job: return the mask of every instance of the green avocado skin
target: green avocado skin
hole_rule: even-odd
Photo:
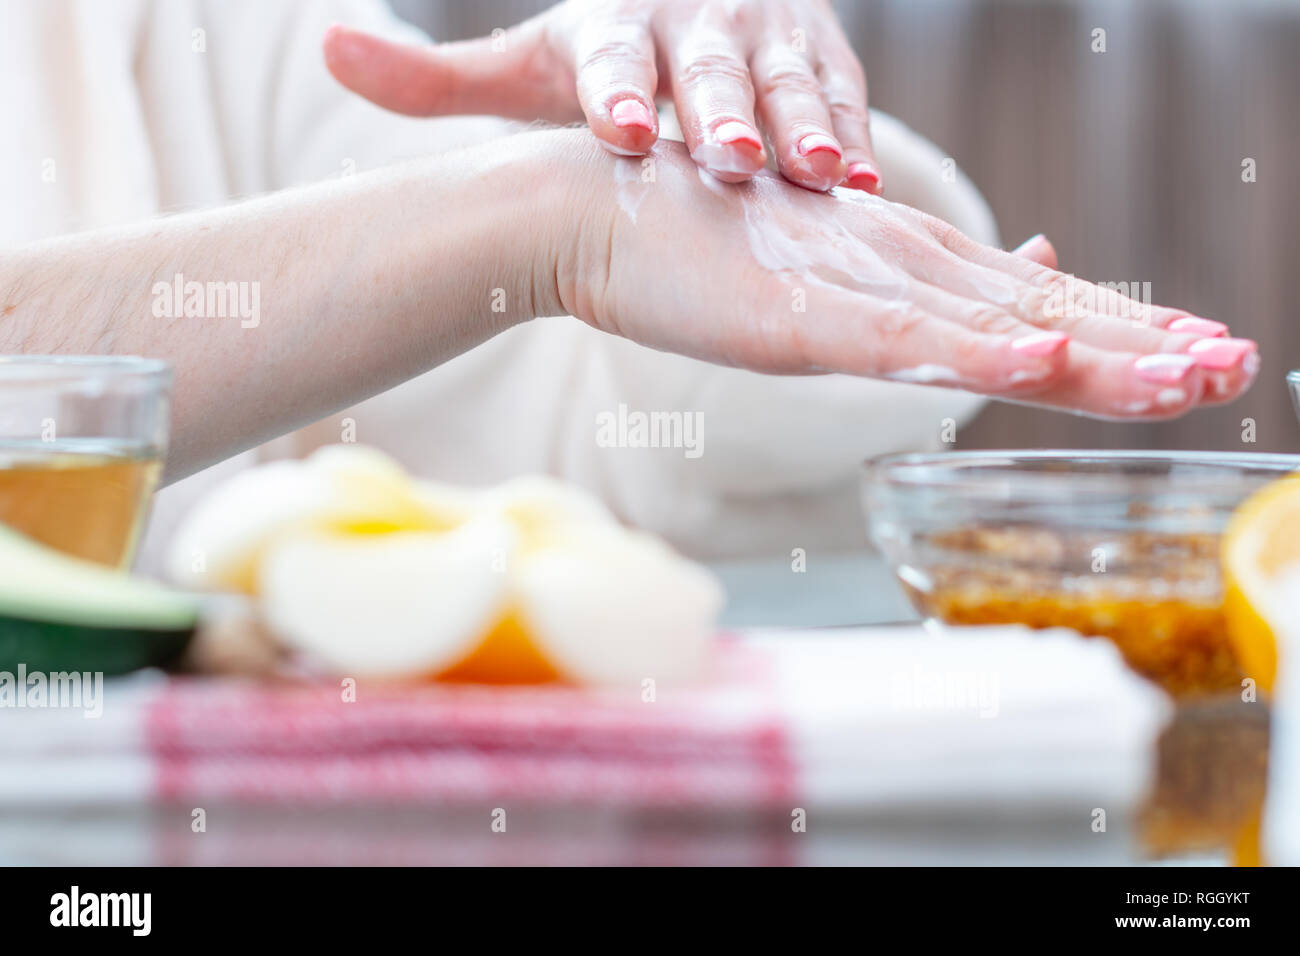
[[[194,628],[179,630],[156,630],[122,627],[100,627],[33,620],[0,615],[0,671],[16,672],[19,664],[25,665],[27,672],[100,672],[106,675],[115,675],[153,666],[165,666],[175,662],[184,651],[194,633]]]

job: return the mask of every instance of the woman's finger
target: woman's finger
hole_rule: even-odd
[[[1025,342],[1022,336],[984,333],[931,313],[915,303],[824,289],[810,296],[807,315],[791,329],[790,341],[782,346],[797,352],[807,367],[873,376],[893,381],[960,388],[988,395],[1026,397],[1050,388],[1067,368],[1068,350],[1060,337],[1048,333],[1051,341]]]
[[[1220,404],[1234,400],[1249,388],[1259,370],[1261,362],[1257,344],[1251,340],[1232,338],[1206,338],[1197,342],[1186,351],[1198,361],[1206,384],[1201,397],[1202,402],[1209,404]]]
[[[1047,330],[1024,321],[1012,313],[982,300],[967,298],[942,287],[913,279],[906,286],[906,298],[928,313],[941,316],[970,330],[986,334],[1011,337],[1015,349],[1039,355],[1047,355],[1066,347],[1071,337],[1066,333],[1056,330]]]
[[[647,24],[643,21],[610,15],[593,17],[579,27],[574,45],[577,96],[592,132],[607,149],[619,155],[643,155],[657,140],[658,124],[654,102],[658,83],[653,40]]]
[[[1104,350],[1075,340],[1071,343],[1069,365],[1051,388],[1036,395],[1033,400],[1037,404],[1080,411],[1096,417],[1115,419],[1156,420],[1177,417],[1198,403],[1204,390],[1204,373],[1192,356],[1164,353],[1142,355]]]
[[[1108,351],[1070,340],[1061,332],[1022,327],[1015,318],[988,312],[986,318],[974,318],[975,329],[949,319],[950,314],[971,322],[967,307],[948,301],[944,290],[910,288],[908,300],[884,299],[823,288],[808,296],[808,314],[796,325],[789,325],[777,344],[781,353],[798,354],[801,363],[811,368],[861,374],[901,382],[954,387],[1005,399],[1072,410],[1107,419],[1154,420],[1176,417],[1198,404],[1204,391],[1206,372],[1191,355],[1165,353],[1143,354]],[[943,310],[937,315],[922,304]]]
[[[805,55],[796,51],[784,38],[761,43],[749,61],[761,121],[773,145],[780,170],[787,179],[808,189],[826,191],[842,182],[846,174],[843,149],[833,132],[833,121],[824,99],[821,84]]]
[[[981,301],[998,308],[1033,326],[1066,331],[1075,340],[1113,351],[1146,353],[1186,351],[1201,338],[1197,334],[1170,331],[1144,322],[1138,312],[1143,304],[1102,301],[1081,291],[1067,304],[1063,303],[1067,292],[1054,292],[994,269],[973,263],[946,250],[920,248],[909,260],[908,267],[912,276],[961,296]],[[1062,283],[1090,284],[1054,271]],[[1100,293],[1106,290],[1093,286]]]
[[[1098,288],[1096,296],[1074,291],[1082,281],[1056,272],[1056,284],[1067,291],[1056,292],[1025,284],[1023,291],[1010,297],[1003,307],[1031,324],[1068,333],[1074,342],[1111,352],[1151,355],[1177,352],[1191,357],[1203,372],[1200,400],[1214,403],[1232,400],[1250,385],[1259,367],[1257,344],[1248,340],[1223,337],[1219,324],[1185,316],[1189,322],[1158,316],[1166,325],[1145,324],[1148,311],[1157,310],[1121,296],[1105,305],[1104,289]],[[956,259],[951,265],[954,276],[943,283],[945,287],[998,301],[1004,274]]]
[[[1178,416],[1202,400],[1208,375],[1193,356],[1167,353],[1144,354],[1105,350],[1076,341],[1062,331],[1039,329],[985,303],[963,300],[944,290],[917,283],[908,289],[908,298],[926,313],[938,315],[983,339],[998,340],[992,353],[1014,351],[1023,363],[991,385],[987,377],[974,377],[960,350],[972,347],[971,339],[934,327],[929,362],[920,369],[896,371],[884,377],[896,380],[949,384],[995,396],[1078,410],[1100,417],[1118,419],[1160,419]],[[962,368],[966,378],[945,383],[941,370]]]
[[[1249,340],[1226,338],[1227,326],[1174,309],[1160,307],[1030,261],[1027,257],[1005,253],[972,241],[935,219],[927,224],[954,258],[952,278],[962,292],[972,283],[983,297],[999,303],[1032,323],[1067,331],[1075,341],[1103,349],[1144,353],[1179,352],[1192,356],[1202,371],[1203,390],[1198,399],[1213,403],[1231,401],[1249,387],[1260,366],[1257,344]],[[1024,284],[1019,290],[1010,283]]]
[[[929,228],[944,239],[942,252],[911,256],[908,269],[914,277],[962,296],[982,300],[1036,326],[1068,333],[1076,346],[1141,358],[1146,368],[1164,367],[1158,355],[1178,353],[1196,365],[1198,391],[1192,402],[1222,403],[1236,398],[1250,386],[1261,364],[1255,342],[1224,337],[1226,326],[1176,310],[1159,308],[1051,269],[1056,254],[1044,237],[1035,237],[1012,253],[1003,253],[953,235],[951,227],[941,224]],[[1120,402],[1121,409],[1144,407],[1143,417],[1164,417],[1178,413],[1173,391],[1166,391],[1163,403],[1132,396]],[[1098,413],[1122,418],[1130,412],[1122,411]],[[978,263],[997,263],[1001,269]]]
[[[518,119],[544,119],[565,123],[580,116],[569,82],[570,70],[550,53],[541,32],[531,20],[495,37],[429,46],[398,43],[342,26],[332,26],[324,36],[323,47],[327,68],[342,85],[380,106],[407,115],[493,114]]]
[[[1032,237],[1013,250],[1011,254],[1023,257],[1051,269],[1058,269],[1058,258],[1054,247],[1047,238],[1040,233]]]
[[[870,138],[867,82],[862,66],[836,23],[820,35],[817,51],[819,55],[818,75],[832,120],[833,130],[844,149],[845,171],[843,185],[878,195],[882,193],[882,178]]]
[[[1052,270],[1048,271],[1019,298],[1013,311],[1030,321],[1068,332],[1075,341],[1110,351],[1134,351],[1146,354],[1181,353],[1191,357],[1202,371],[1203,389],[1198,400],[1214,403],[1230,401],[1250,386],[1259,367],[1258,345],[1251,340],[1226,337],[1226,325],[1190,315],[1181,310],[1163,308]]]
[[[1170,310],[1176,314],[1170,316],[1163,327],[1164,331],[1199,338],[1227,338],[1228,328],[1225,324],[1180,313],[1176,310]],[[1051,270],[1058,270],[1058,259],[1054,248],[1048,239],[1041,234],[1037,234],[1012,251],[1012,254],[1029,259]],[[1149,328],[1158,328],[1154,322]],[[1207,346],[1199,346],[1203,351]],[[1123,301],[1122,297],[1117,301]]]
[[[1069,312],[1080,314],[1104,315],[1132,320],[1134,324],[1202,337],[1226,334],[1227,325],[1194,316],[1183,310],[1153,305],[1125,295],[1117,289],[1098,285],[1058,271],[1018,252],[1005,252],[972,240],[951,225],[933,217],[923,216],[922,221],[927,232],[959,258],[1021,281],[1036,289],[1033,309],[1051,317],[1054,313]],[[1032,244],[1041,237],[1035,237],[1025,244]]]
[[[672,23],[666,38],[673,99],[685,142],[692,160],[723,182],[739,182],[747,180],[763,167],[766,155],[753,115],[754,95],[748,66],[729,31],[696,17],[688,21]]]

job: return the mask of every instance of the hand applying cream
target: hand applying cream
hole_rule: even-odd
[[[561,278],[558,310],[657,348],[768,372],[795,374],[841,372],[948,387],[1112,419],[1164,419],[1238,396],[1251,384],[1258,368],[1258,349],[1248,340],[1225,337],[1223,324],[1130,298],[1056,270],[1057,256],[1048,239],[1036,236],[1013,254],[980,245],[941,221],[857,190],[817,196],[765,171],[738,185],[724,185],[698,169],[693,158],[678,144],[660,143],[655,148],[657,176],[652,184],[618,176],[619,160],[587,151],[596,168],[580,179],[610,186],[569,197],[587,223],[611,239],[566,245],[573,253],[546,267]],[[652,276],[634,265],[653,261]]]
[[[489,113],[521,119],[566,123],[584,117],[597,139],[615,155],[644,155],[657,140],[656,98],[672,97],[690,155],[700,167],[725,182],[745,181],[764,167],[769,140],[780,172],[793,183],[821,192],[838,185],[879,195],[882,178],[870,143],[866,77],[827,0],[567,0],[494,37],[427,47],[402,45],[338,26],[325,37],[326,63],[341,83],[383,107],[414,115]]]

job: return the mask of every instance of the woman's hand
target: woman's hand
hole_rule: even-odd
[[[939,220],[863,192],[810,193],[766,172],[739,186],[725,186],[700,173],[679,144],[663,141],[644,159],[617,159],[573,139],[573,130],[528,135],[561,138],[548,149],[552,156],[574,156],[580,167],[554,206],[559,241],[546,253],[533,287],[554,290],[538,297],[537,311],[574,314],[594,326],[653,347],[769,373],[840,372],[943,386],[1118,419],[1167,419],[1201,404],[1233,400],[1249,386],[1260,362],[1254,342],[1226,337],[1226,326],[1178,310],[1147,305],[1057,271],[1052,246],[1039,236],[1015,255],[980,245]]]
[[[719,179],[732,183],[746,180],[763,168],[766,158],[765,133],[784,177],[801,186],[821,192],[839,184],[878,195],[881,181],[869,138],[866,83],[862,70],[827,0],[565,0],[534,18],[488,38],[430,46],[405,46],[342,27],[332,27],[323,41],[327,64],[338,81],[384,108],[419,116],[478,113],[563,123],[585,117],[594,135],[612,152],[622,155],[646,154],[658,137],[655,96],[671,94],[691,158]]]

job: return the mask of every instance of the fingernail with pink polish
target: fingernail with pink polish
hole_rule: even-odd
[[[838,157],[842,155],[842,150],[837,141],[830,136],[823,133],[811,133],[802,137],[797,144],[797,151],[802,156],[807,156],[816,152],[829,152]]]
[[[1046,331],[1027,335],[1012,341],[1011,349],[1026,355],[1036,357],[1044,357],[1052,355],[1061,350],[1070,339],[1067,333],[1056,331]]]
[[[1022,255],[1027,255],[1037,251],[1047,244],[1046,237],[1040,233],[1031,237],[1013,250],[1013,254]]]
[[[1197,360],[1189,355],[1170,353],[1158,353],[1142,356],[1135,361],[1134,368],[1140,379],[1155,384],[1172,384],[1183,380],[1197,367]]]
[[[634,99],[624,99],[615,104],[611,109],[611,117],[614,126],[620,128],[634,127],[650,131],[654,131],[654,119],[649,109],[641,101]]]
[[[749,145],[760,151],[763,147],[761,138],[755,129],[747,124],[739,121],[728,121],[718,126],[714,131],[714,136],[718,142],[724,145],[734,145],[742,143]]]
[[[1216,337],[1227,336],[1228,326],[1222,323],[1197,317],[1189,316],[1174,320],[1167,327],[1167,331],[1196,335],[1206,337]]]
[[[1257,350],[1247,354],[1242,362],[1242,370],[1252,381],[1259,370],[1261,365],[1261,359]]]
[[[1193,343],[1187,350],[1187,355],[1192,357],[1203,368],[1214,370],[1224,370],[1234,367],[1249,354],[1257,350],[1256,344],[1250,340],[1230,338],[1206,338]]]
[[[880,174],[871,164],[864,162],[854,162],[847,167],[844,181],[846,185],[852,188],[873,193],[878,193],[880,180]]]

